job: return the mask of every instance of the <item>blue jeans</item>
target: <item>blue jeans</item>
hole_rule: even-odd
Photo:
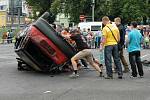
[[[116,45],[113,45],[109,46],[105,46],[104,53],[105,58],[106,72],[108,76],[112,77],[113,76],[112,73],[113,73],[112,70],[112,56],[114,60],[114,61],[118,74],[119,77],[123,75],[122,68],[121,64],[118,50],[118,46]]]

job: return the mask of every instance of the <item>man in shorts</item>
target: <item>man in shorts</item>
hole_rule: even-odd
[[[91,52],[91,49],[89,48],[83,35],[81,34],[80,33],[78,30],[74,30],[71,32],[72,34],[64,37],[66,38],[70,39],[69,38],[75,41],[77,46],[78,51],[79,51],[76,55],[71,58],[71,60],[73,67],[74,72],[69,76],[72,78],[74,78],[79,77],[77,63],[78,60],[82,59],[86,59],[92,67],[93,67],[99,72],[99,76],[102,77],[103,75],[102,76],[102,72],[101,68],[100,68],[98,63],[96,61],[98,60],[94,60],[93,55]]]

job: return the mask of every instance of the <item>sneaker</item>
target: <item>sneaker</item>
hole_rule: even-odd
[[[132,76],[131,74],[130,78],[134,79],[138,77],[135,76]]]
[[[112,76],[109,76],[105,77],[105,79],[113,79],[113,77]]]
[[[144,78],[144,76],[140,76],[140,78]]]
[[[71,78],[75,78],[79,77],[79,74],[72,73],[69,77]]]

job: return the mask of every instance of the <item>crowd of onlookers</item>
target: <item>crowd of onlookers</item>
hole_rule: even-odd
[[[141,47],[145,49],[149,49],[150,45],[150,27],[149,25],[145,26],[140,25],[139,27],[136,22],[132,22],[131,25],[126,27],[121,24],[121,19],[119,18],[115,18],[114,20],[115,24],[111,24],[109,18],[105,16],[102,20],[104,25],[104,27],[98,31],[96,32],[92,32],[89,28],[81,30],[80,27],[76,27],[76,31],[72,32],[72,29],[66,28],[64,28],[61,32],[60,30],[60,35],[63,37],[72,45],[76,44],[77,48],[77,49],[81,47],[82,47],[82,49],[78,51],[78,53],[71,59],[74,71],[71,77],[79,77],[78,72],[77,63],[76,61],[83,59],[81,58],[86,58],[89,63],[99,72],[100,72],[100,76],[103,76],[101,70],[102,69],[98,69],[96,64],[95,63],[95,59],[91,53],[92,52],[87,50],[90,48],[91,49],[103,49],[104,51],[104,55],[106,70],[107,77],[104,78],[108,79],[112,79],[113,78],[112,69],[116,72],[118,73],[118,78],[122,80],[123,72],[125,72],[125,73],[130,71],[129,65],[126,60],[124,56],[124,47],[129,53],[129,61],[131,66],[131,70],[132,72],[131,77],[137,77],[137,73],[142,78],[144,74],[143,69],[143,67],[140,58],[140,53]],[[115,67],[113,68],[112,67],[112,57],[114,62]],[[90,59],[90,53],[91,55],[94,60]],[[81,42],[82,46],[80,44],[78,47],[79,41]],[[121,66],[123,66],[123,71]],[[119,34],[120,36],[117,35]],[[137,71],[138,68],[138,73]]]
[[[103,32],[99,31],[96,33],[92,33],[94,32],[90,31],[89,27],[86,31],[85,27],[82,32],[78,26],[78,29],[80,32],[84,37],[86,41],[89,46],[89,47],[94,49],[95,48],[96,49],[97,47],[98,49],[100,45],[101,35],[102,37],[102,33]],[[70,31],[69,28],[64,28],[64,30],[60,33],[62,36],[70,34],[71,29]]]
[[[93,32],[89,29],[91,28],[86,28],[88,29],[84,28],[85,29],[81,30],[80,27],[77,27],[80,31],[81,33],[85,38],[87,42],[90,47],[90,48],[95,49],[100,47],[100,45],[102,34],[102,29],[100,29],[100,30],[96,32]],[[143,41],[141,45],[143,49],[149,49],[150,47],[150,26],[148,25],[141,25],[137,26],[138,31],[139,30],[143,37]],[[131,26],[124,26],[125,30],[125,41],[124,48],[127,48],[127,44],[126,42],[128,38],[128,34],[131,30]],[[70,31],[73,30],[69,28],[65,28],[59,31],[61,34],[61,35],[66,34],[70,34]]]

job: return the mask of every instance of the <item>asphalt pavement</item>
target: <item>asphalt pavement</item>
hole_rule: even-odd
[[[121,79],[117,79],[117,75],[115,73],[114,75],[114,79],[110,80],[107,80],[103,78],[98,77],[98,73],[94,70],[91,67],[91,70],[83,70],[83,68],[80,72],[80,77],[76,79],[71,79],[67,76],[71,73],[63,73],[52,76],[49,74],[40,73],[31,71],[18,71],[17,68],[17,62],[15,58],[18,56],[14,53],[13,44],[0,44],[0,100],[150,100],[150,67],[144,66],[144,71],[145,73],[144,78],[140,78],[132,79],[129,77],[131,73],[128,73],[124,74],[124,79],[120,80]],[[150,60],[150,50],[142,50],[142,60]],[[93,50],[94,56],[98,58],[99,58],[99,53],[97,50]],[[125,49],[125,55],[128,62],[128,54]]]

